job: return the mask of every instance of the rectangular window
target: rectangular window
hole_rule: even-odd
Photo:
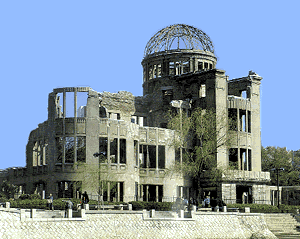
[[[240,131],[246,132],[246,111],[244,110],[240,110],[239,114],[240,112],[239,118],[240,116]]]
[[[63,137],[57,137],[56,140],[56,162],[58,163],[62,163],[63,155]]]
[[[165,167],[165,146],[161,145],[159,145],[158,148],[158,168],[164,169]]]
[[[147,145],[140,145],[140,154],[142,155],[140,165],[140,167],[145,168],[147,168]]]
[[[156,146],[154,145],[148,145],[149,155],[149,168],[156,168]]]
[[[229,130],[232,130],[237,131],[237,109],[231,108],[229,109],[228,110],[228,115],[229,123],[228,121],[229,125]]]
[[[164,90],[162,91],[163,97],[163,105],[169,105],[170,103],[173,99],[173,90],[171,89],[169,90]]]
[[[248,111],[248,132],[251,133],[251,111]]]
[[[199,71],[203,70],[203,62],[198,62],[198,69]]]
[[[66,92],[66,109],[65,114],[66,112],[66,117],[74,117],[74,92]]]
[[[209,69],[208,68],[208,63],[206,62],[205,61],[204,66],[205,70]]]
[[[247,171],[247,167],[248,165],[246,155],[246,149],[240,149],[240,154],[241,162],[244,166],[244,170]]]
[[[99,159],[101,163],[107,163],[108,146],[108,139],[105,137],[100,137],[99,140]]]
[[[248,171],[252,171],[252,162],[251,149],[248,149]]]
[[[138,141],[136,140],[134,140],[134,157],[136,162],[136,166],[138,166],[138,152],[139,154],[138,149]]]
[[[206,97],[206,85],[205,84],[201,84],[199,91],[199,97],[202,98]]]
[[[66,137],[65,140],[65,163],[74,163],[74,148],[75,142],[74,137]]]
[[[230,149],[229,150],[229,168],[234,170],[238,170],[238,152],[237,148],[232,148]]]
[[[77,137],[76,140],[77,157],[77,161],[81,162],[85,162],[86,160],[86,138],[84,137]]]
[[[56,96],[55,100],[56,110],[56,118],[63,118],[63,93],[58,93]]]
[[[120,139],[120,163],[125,164],[126,164],[126,139]]]
[[[118,159],[117,148],[117,138],[113,138],[115,139],[111,139],[110,146],[110,157],[111,163],[117,163]]]

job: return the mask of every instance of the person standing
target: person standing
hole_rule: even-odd
[[[54,210],[53,203],[53,198],[52,194],[50,194],[47,201],[48,203],[49,210]]]
[[[87,192],[86,191],[82,194],[82,198],[83,204],[88,204],[89,200],[89,198]]]
[[[205,208],[208,208],[210,204],[210,200],[209,196],[206,196],[205,200],[204,198]]]

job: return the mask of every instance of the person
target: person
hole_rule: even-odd
[[[67,218],[68,213],[68,209],[72,209],[73,208],[73,204],[71,200],[71,198],[68,199],[70,200],[61,200],[66,203],[65,206],[65,218]]]
[[[82,194],[82,198],[83,204],[88,204],[89,200],[89,198],[87,192],[86,191]]]
[[[48,205],[49,209],[50,210],[54,210],[53,203],[53,198],[52,194],[50,194],[47,200]]]
[[[218,206],[217,201],[213,196],[210,202],[212,209],[212,210]]]
[[[206,196],[205,200],[204,198],[205,208],[208,208],[210,204],[210,200],[209,196]]]
[[[224,206],[227,206],[225,202],[221,199],[217,199],[218,205],[221,211],[222,210],[223,211]]]

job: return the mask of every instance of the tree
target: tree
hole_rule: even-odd
[[[182,151],[182,162],[177,161],[170,171],[181,173],[185,176],[189,176],[193,181],[194,185],[198,190],[201,186],[200,178],[203,176],[204,172],[209,172],[209,180],[212,185],[216,186],[220,181],[224,170],[225,170],[224,165],[217,165],[217,154],[220,148],[227,149],[231,144],[231,134],[229,133],[230,123],[226,113],[217,115],[214,110],[197,108],[192,113],[190,117],[181,116],[181,111],[177,114],[170,114],[168,127],[176,131],[176,136],[171,144],[180,151]]]
[[[4,181],[1,186],[0,197],[0,198],[4,198],[8,199],[14,197],[14,194],[18,192],[17,191],[18,187],[6,181]]]
[[[277,168],[284,168],[284,171],[280,171],[279,176],[279,184],[286,186],[292,186],[299,185],[300,181],[300,155],[299,151],[294,153],[294,158],[293,156],[293,152],[286,149],[286,147],[280,147],[269,146],[265,148],[263,146],[261,151],[262,165],[262,171],[269,171],[271,178],[271,185],[277,185],[277,177],[276,172],[270,169]]]

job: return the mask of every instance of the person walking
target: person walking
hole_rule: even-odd
[[[50,210],[54,210],[53,203],[53,198],[52,194],[50,194],[47,200],[48,205],[49,209]]]

